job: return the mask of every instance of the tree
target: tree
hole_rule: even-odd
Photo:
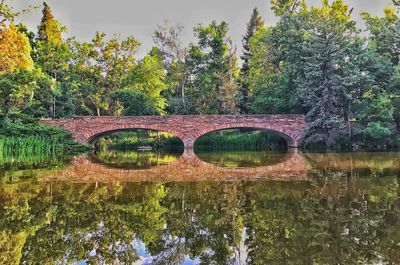
[[[175,25],[171,25],[168,20],[164,20],[164,25],[157,25],[157,29],[153,32],[153,39],[155,43],[162,53],[166,66],[170,65],[175,61],[182,61],[185,59],[185,55],[186,51],[182,44],[181,35],[183,30],[183,26],[179,24]]]
[[[42,70],[57,81],[62,81],[65,77],[67,73],[69,65],[69,60],[71,57],[69,44],[62,40],[62,34],[66,29],[62,27],[58,21],[53,16],[50,8],[44,1],[43,5],[42,18],[40,25],[38,27],[38,33],[36,39],[35,61]]]
[[[396,122],[398,131],[400,127],[400,99],[399,101],[400,93],[399,78],[400,52],[400,18],[396,13],[395,9],[386,8],[384,17],[376,17],[366,13],[363,14],[364,19],[371,36],[370,39],[370,45],[376,50],[377,54],[391,61],[392,64],[390,69],[385,68],[386,73],[392,73],[392,76],[385,75],[386,84],[385,82],[380,85],[378,93],[374,93],[378,96],[371,102],[379,102],[378,97],[382,93],[391,100],[394,109],[393,118]],[[396,6],[400,6],[398,1],[392,1]],[[384,126],[388,128],[387,122],[383,122]]]
[[[247,81],[253,94],[250,100],[252,111],[259,114],[290,113],[304,113],[299,96],[298,89],[304,67],[302,57],[302,45],[304,41],[304,19],[300,11],[295,13],[285,13],[281,18],[277,25],[257,32],[250,41],[250,47],[252,54],[249,61],[250,69]]]
[[[179,25],[170,25],[168,21],[164,21],[164,25],[158,25],[153,35],[153,39],[157,46],[161,51],[163,58],[165,67],[167,72],[166,77],[166,82],[167,88],[163,94],[167,98],[170,112],[183,114],[187,112],[187,105],[185,92],[187,83],[188,83],[190,74],[190,68],[186,62],[187,54],[187,50],[182,44],[181,37],[183,26]]]
[[[50,7],[45,2],[43,3],[42,20],[38,27],[38,32],[36,37],[35,48],[33,54],[34,61],[38,67],[52,79],[49,93],[45,93],[51,96],[48,112],[50,117],[54,118],[58,115],[62,115],[63,111],[59,111],[59,107],[63,108],[64,102],[60,100],[61,92],[67,92],[65,89],[61,90],[60,88],[65,86],[64,81],[68,79],[68,73],[70,65],[70,60],[72,56],[69,43],[62,39],[62,33],[66,31],[66,28],[62,27],[60,23],[56,20],[52,14]]]
[[[243,64],[241,70],[241,74],[240,101],[239,106],[241,113],[247,113],[249,110],[249,98],[251,93],[249,90],[248,77],[250,69],[249,62],[250,58],[252,57],[252,53],[250,45],[250,40],[257,32],[265,27],[264,21],[260,15],[258,9],[254,8],[249,22],[247,25],[247,29],[246,33],[243,37],[243,48],[244,50],[241,59],[243,60]]]
[[[304,46],[304,74],[300,88],[300,95],[304,102],[305,106],[309,108],[307,115],[307,128],[304,137],[305,143],[321,142],[330,147],[333,143],[335,137],[342,124],[345,122],[345,116],[346,102],[348,101],[349,93],[346,89],[346,80],[348,73],[345,66],[348,61],[348,48],[356,33],[355,22],[351,20],[350,16],[351,12],[345,4],[340,0],[336,0],[330,6],[327,0],[323,2],[323,6],[319,9],[313,8],[306,14],[307,18],[307,22],[306,27],[308,36]]]
[[[42,19],[40,24],[38,27],[38,38],[37,36],[38,41],[41,41],[55,45],[61,45],[62,43],[62,30],[61,26],[57,20],[55,20],[54,16],[53,16],[50,8],[46,2],[43,3]]]
[[[367,13],[363,13],[363,17],[366,23],[368,29],[371,34],[370,40],[377,48],[378,53],[385,56],[389,57],[392,61],[394,65],[398,65],[400,60],[400,17],[398,16],[393,8],[386,8],[385,11],[385,16],[381,18],[373,16]]]
[[[104,33],[97,32],[95,36],[91,42],[84,42],[72,41],[71,48],[73,53],[71,66],[69,74],[68,85],[72,88],[77,87],[75,91],[77,106],[77,114],[92,115],[100,115],[104,114],[113,115],[120,113],[122,111],[118,101],[113,99],[112,94],[124,86],[124,79],[127,78],[128,74],[135,66],[135,54],[140,43],[132,36],[122,40],[117,36],[114,36],[107,41]]]
[[[0,79],[0,115],[8,117],[10,113],[18,113],[28,107],[34,92],[36,85],[33,71],[23,70],[18,71],[2,75]]]
[[[31,48],[29,43],[29,39],[23,33],[19,32],[13,22],[8,26],[3,22],[0,28],[0,74],[10,73],[19,70],[28,70],[33,68],[33,62],[30,54],[31,52]]]
[[[122,103],[123,109],[123,115],[126,116],[149,115],[156,115],[160,112],[151,104],[146,96],[143,92],[138,91],[134,89],[128,89],[122,89],[112,94],[113,99],[117,100]]]
[[[156,110],[157,114],[162,114],[164,112],[165,104],[165,99],[162,95],[162,92],[166,89],[165,78],[165,71],[163,66],[163,62],[161,52],[158,48],[153,48],[148,55],[145,56],[128,74],[124,82],[124,87],[131,90],[136,91],[141,94],[145,96],[152,109]],[[135,106],[131,106],[132,109]]]
[[[233,114],[237,112],[236,107],[232,109],[232,104],[227,102],[231,100],[232,95],[237,96],[237,85],[231,86],[236,81],[238,76],[237,62],[235,54],[235,49],[227,36],[228,30],[228,26],[226,22],[222,22],[219,24],[214,20],[210,25],[206,27],[200,24],[195,29],[195,34],[198,39],[197,45],[192,44],[189,50],[189,56],[188,63],[192,70],[191,95],[193,104],[199,113],[212,114]],[[231,83],[224,88],[229,88],[230,91],[226,93],[221,93],[221,88],[226,80]],[[230,105],[229,110],[224,107]]]
[[[306,5],[304,0],[271,0],[271,9],[274,11],[275,15],[280,16],[284,15],[286,13],[291,13],[295,12],[298,8],[305,8]]]

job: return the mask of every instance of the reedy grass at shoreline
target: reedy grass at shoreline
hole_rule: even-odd
[[[37,154],[41,155],[50,154],[56,154],[60,155],[81,152],[89,149],[89,147],[78,143],[73,142],[72,140],[62,141],[58,139],[47,138],[39,136],[17,137],[8,137],[0,136],[0,153],[3,155],[10,155]]]

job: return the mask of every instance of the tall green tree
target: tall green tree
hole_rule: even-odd
[[[300,95],[304,102],[305,106],[309,108],[307,115],[308,125],[304,136],[305,143],[316,142],[322,143],[329,147],[333,144],[335,137],[343,124],[345,124],[345,115],[346,103],[350,95],[346,88],[346,81],[349,74],[345,66],[348,62],[348,47],[352,42],[356,34],[355,22],[351,18],[351,12],[342,0],[337,0],[330,4],[324,0],[321,8],[316,8],[312,7],[310,11],[304,14],[307,18],[306,30],[307,37],[304,44],[304,74],[300,88]]]
[[[49,6],[44,1],[43,5],[41,22],[38,27],[38,33],[37,33],[35,45],[33,53],[33,57],[36,67],[41,69],[45,73],[52,79],[50,86],[45,86],[42,91],[47,88],[46,95],[51,95],[51,104],[49,105],[48,114],[52,117],[60,117],[57,113],[59,109],[63,107],[63,102],[59,100],[59,96],[61,96],[61,87],[64,86],[63,82],[68,79],[68,74],[71,56],[72,56],[69,43],[63,40],[62,33],[67,30],[55,19]],[[38,96],[43,100],[48,101],[39,95],[34,96]]]
[[[249,22],[247,25],[247,29],[246,33],[243,37],[243,53],[241,57],[243,61],[240,75],[241,81],[239,104],[240,112],[243,113],[249,113],[249,98],[251,93],[248,81],[248,77],[250,69],[249,62],[250,58],[252,57],[252,53],[250,45],[250,40],[257,32],[265,27],[264,21],[260,15],[258,9],[254,8]]]
[[[236,50],[228,36],[228,24],[225,22],[218,23],[214,21],[208,26],[199,25],[195,27],[195,34],[198,39],[198,44],[190,46],[189,53],[189,64],[192,68],[192,75],[191,90],[193,103],[198,113],[211,114],[232,114],[237,113],[236,103],[235,101],[238,91],[237,81],[239,70],[238,72],[237,61],[235,53]]]
[[[383,56],[392,62],[393,68],[392,72],[394,73],[393,77],[386,79],[387,81],[391,80],[392,81],[384,86],[381,86],[381,89],[387,92],[387,96],[392,100],[392,104],[394,108],[394,118],[397,124],[397,128],[400,128],[400,88],[398,84],[398,70],[400,67],[400,18],[395,9],[391,8],[387,8],[383,17],[372,16],[364,12],[363,16],[371,36],[370,39],[370,45],[374,47],[379,55]],[[399,1],[393,1],[395,5],[399,6]]]
[[[252,51],[252,55],[249,61],[250,69],[248,77],[248,81],[250,88],[253,92],[251,100],[251,107],[253,112],[261,114],[270,113],[304,113],[298,94],[298,87],[299,77],[303,73],[302,49],[302,45],[304,41],[303,17],[300,10],[293,13],[286,12],[281,18],[277,25],[261,31],[256,34],[250,41],[250,47]]]
[[[62,34],[66,29],[61,26],[60,22],[56,20],[52,14],[50,7],[45,3],[43,3],[42,18],[40,25],[38,27],[38,33],[36,39],[36,47],[34,59],[36,64],[45,72],[57,81],[64,79],[67,73],[69,64],[69,60],[71,57],[69,44],[62,40]]]

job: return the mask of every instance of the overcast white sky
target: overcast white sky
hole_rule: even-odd
[[[174,23],[180,23],[185,27],[183,38],[186,44],[193,40],[193,27],[199,23],[207,24],[214,19],[218,21],[226,20],[229,24],[230,34],[238,49],[241,50],[241,36],[245,33],[247,23],[253,8],[258,7],[268,26],[277,22],[270,8],[270,0],[264,0],[111,0],[46,0],[52,9],[54,16],[68,28],[68,37],[75,36],[82,41],[90,41],[97,30],[110,34],[118,33],[123,37],[132,35],[142,43],[138,57],[142,57],[153,45],[152,34],[157,24],[162,24],[165,18]],[[359,13],[366,12],[382,16],[384,8],[390,5],[391,0],[345,0],[354,10],[355,19],[360,22]],[[36,9],[29,15],[19,18],[35,33],[41,17],[41,9]],[[13,0],[12,5],[18,8],[23,8],[30,4],[38,5],[43,1],[31,0]],[[308,0],[308,4],[319,5],[320,0]]]

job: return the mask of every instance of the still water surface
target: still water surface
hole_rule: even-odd
[[[400,264],[400,153],[345,153],[307,154],[296,152],[279,153],[273,152],[215,152],[183,155],[128,152],[108,152],[74,157],[9,157],[0,159],[0,264],[297,264]]]

